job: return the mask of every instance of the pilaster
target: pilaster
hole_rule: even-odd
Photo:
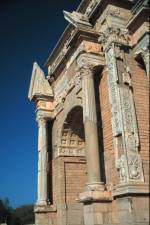
[[[138,193],[139,191],[138,186],[142,184],[143,186],[145,185],[142,165],[141,158],[139,152],[139,143],[138,128],[137,124],[135,108],[134,103],[132,83],[132,73],[129,66],[127,62],[127,58],[130,51],[129,44],[129,37],[127,29],[120,27],[116,27],[112,26],[105,29],[100,35],[99,41],[103,43],[105,54],[106,61],[108,68],[108,73],[109,95],[111,105],[112,117],[112,126],[114,147],[116,158],[116,168],[119,174],[119,183],[114,189],[113,196],[130,193],[130,189],[132,189],[132,193]],[[143,188],[143,192],[145,192],[145,188]],[[127,188],[128,185],[131,188]]]

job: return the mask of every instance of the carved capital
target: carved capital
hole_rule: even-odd
[[[40,128],[41,127],[45,127],[46,129],[47,125],[47,119],[43,116],[39,115],[41,116],[37,116],[36,120],[38,123],[38,127]]]
[[[81,77],[85,77],[84,76],[88,77],[92,76],[95,71],[101,66],[103,66],[104,62],[103,64],[101,57],[99,55],[89,54],[81,54],[77,59],[77,61],[78,67],[80,71]]]
[[[124,28],[116,27],[108,27],[102,32],[100,32],[99,41],[100,43],[104,44],[105,48],[106,51],[107,47],[113,43],[123,44],[124,45],[128,45],[129,41],[129,37],[128,30]]]

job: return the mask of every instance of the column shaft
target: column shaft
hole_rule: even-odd
[[[88,183],[91,187],[93,184],[93,187],[98,186],[101,184],[100,164],[98,138],[97,124],[96,105],[95,95],[94,86],[93,72],[94,71],[89,68],[83,68],[82,71],[82,78],[83,98],[83,115],[84,121],[85,135],[86,151],[87,163],[88,179]]]
[[[39,155],[38,162],[38,204],[47,204],[48,200],[48,176],[47,172],[48,156],[48,148],[47,131],[47,124],[45,119],[43,118],[39,118],[38,121],[39,128],[38,137],[38,151]]]

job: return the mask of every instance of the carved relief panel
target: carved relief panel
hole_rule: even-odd
[[[112,127],[114,139],[114,146],[116,153],[116,166],[119,172],[120,179],[120,183],[137,182],[144,181],[143,177],[143,173],[141,160],[138,152],[139,146],[139,139],[138,137],[136,116],[132,91],[132,75],[129,67],[126,62],[124,51],[126,51],[127,43],[125,46],[125,40],[128,41],[127,33],[122,31],[119,27],[116,31],[109,29],[101,39],[105,44],[105,54],[108,67],[108,72],[109,94],[110,100],[112,107]],[[109,41],[111,42],[108,43],[106,38],[109,32]]]

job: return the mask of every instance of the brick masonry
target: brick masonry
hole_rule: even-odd
[[[47,61],[48,73],[47,79],[41,77],[41,72],[36,72],[35,75],[37,82],[43,82],[43,90],[31,79],[31,84],[29,98],[36,101],[37,113],[37,118],[41,117],[49,121],[51,125],[50,132],[48,138],[50,143],[47,147],[47,155],[50,155],[46,161],[43,156],[43,164],[47,163],[48,176],[44,180],[46,179],[47,185],[46,204],[36,204],[35,209],[36,225],[149,225],[149,200],[148,198],[149,170],[149,91],[148,50],[147,38],[149,34],[148,21],[148,7],[145,1],[139,1],[135,2],[126,0],[126,3],[118,1],[87,1],[83,0],[78,13],[73,13],[67,14],[72,20],[72,25],[67,28],[66,32],[61,38],[56,50],[53,54]],[[120,183],[121,171],[117,168],[118,152],[124,152],[121,143],[116,151],[114,143],[114,137],[112,124],[113,116],[112,109],[114,105],[110,102],[109,69],[108,61],[106,59],[107,51],[114,46],[116,63],[117,83],[121,94],[123,86],[128,87],[133,98],[133,103],[131,111],[135,111],[134,125],[137,129],[139,139],[138,148],[138,153],[142,167],[141,168],[144,180],[141,179],[133,180],[128,183]],[[89,177],[89,165],[87,159],[89,148],[85,134],[85,123],[84,112],[85,108],[89,114],[89,118],[93,118],[94,107],[90,101],[84,102],[83,80],[86,68],[89,76],[89,71],[93,73],[96,102],[97,121],[98,133],[100,165],[101,178],[104,184],[103,191],[96,189],[89,190],[87,185]],[[127,77],[125,83],[119,83],[123,76],[125,69]],[[95,160],[95,165],[91,165],[91,170],[93,170],[93,177],[96,177],[94,168],[97,166]],[[106,35],[100,42],[100,32]],[[42,190],[44,183],[40,181],[40,190]],[[96,134],[89,132],[89,139]],[[44,141],[45,136],[40,135],[39,139]],[[87,104],[91,104],[91,108],[87,110]],[[91,127],[95,126],[94,122],[90,122]],[[88,92],[92,93],[91,89],[90,85]],[[95,139],[93,138],[93,146],[95,146]],[[122,133],[115,137],[121,137]],[[82,200],[81,196],[86,196]],[[109,36],[106,34],[111,31]],[[89,20],[83,14],[88,16]],[[105,34],[106,27],[108,29]],[[122,170],[124,174],[124,166]],[[127,154],[130,149],[127,149]],[[95,149],[93,151],[93,158]]]

